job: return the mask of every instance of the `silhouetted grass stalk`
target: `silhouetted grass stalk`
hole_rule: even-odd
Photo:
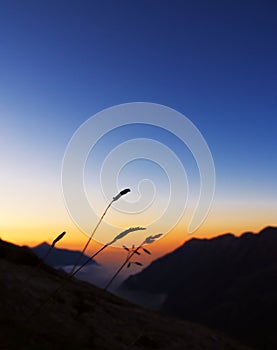
[[[74,265],[71,271],[70,270],[70,275],[74,275],[73,274],[76,268],[80,262],[83,256],[93,237],[98,228],[107,212],[113,203],[129,192],[130,192],[130,189],[124,189],[117,194],[108,205],[103,213],[95,227],[92,232],[90,236],[82,250],[82,251]]]
[[[130,228],[124,231],[119,234],[110,242],[106,244],[102,247],[95,253],[91,256],[78,268],[71,273],[70,276],[74,276],[81,270],[94,258],[101,252],[105,249],[113,244],[118,240],[121,239],[129,233],[132,232],[141,230],[145,230],[147,228],[139,227],[133,227],[135,228]]]
[[[45,262],[48,257],[58,241],[59,241],[63,238],[66,233],[67,232],[63,232],[55,238],[52,243],[45,255],[42,259],[42,261],[44,261]]]
[[[127,264],[135,253],[135,251],[137,251],[140,247],[140,245],[137,249],[127,255],[127,257],[124,262],[116,272],[108,283],[105,287],[104,290],[107,290],[110,286],[114,280],[122,270]]]
[[[128,251],[127,257],[123,263],[116,272],[111,279],[107,284],[104,289],[105,290],[107,290],[118,275],[128,263],[130,263],[131,258],[135,255],[135,254],[140,255],[139,250],[142,248],[147,254],[151,254],[147,249],[143,248],[144,243],[145,244],[149,244],[153,243],[156,239],[160,237],[163,234],[158,234],[156,235],[147,237],[138,247],[130,251],[128,247],[123,246],[124,249]],[[142,264],[135,262],[136,264],[141,265],[143,265]]]
[[[38,263],[35,269],[32,273],[25,281],[25,283],[29,282],[32,279],[33,275],[34,272],[40,269],[42,264],[45,263],[48,257],[55,246],[55,244],[63,238],[66,233],[67,232],[63,232],[57,236],[53,241],[51,245],[48,249],[45,255],[41,258],[40,258]]]

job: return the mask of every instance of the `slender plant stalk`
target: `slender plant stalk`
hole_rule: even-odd
[[[126,350],[128,350],[132,348],[133,348],[133,347],[137,342],[145,333],[145,331],[140,331],[139,333],[134,339],[126,348]]]
[[[145,242],[144,240],[143,243],[140,245],[134,250],[129,254],[128,253],[127,257],[124,262],[116,272],[111,279],[107,284],[104,289],[105,290],[107,290],[110,286],[114,280],[122,270],[128,263],[130,260],[138,251],[142,246]]]
[[[74,270],[72,274],[68,275],[71,277],[75,276],[78,272],[84,268],[90,261],[106,248],[110,245],[107,244],[102,247],[95,253],[91,256],[80,266],[75,270]]]
[[[54,239],[51,245],[45,255],[41,260],[41,263],[46,261],[46,260],[50,254],[53,248],[54,248],[56,243],[61,240],[66,233],[65,231],[63,232]]]
[[[95,253],[86,260],[80,267],[68,275],[73,276],[89,263],[90,261],[91,260],[101,252],[109,246],[121,239],[127,235],[131,232],[143,230],[147,229],[143,227],[132,227],[122,232],[115,237],[114,238],[111,242],[107,243],[102,247]]]
[[[130,192],[130,189],[127,189],[123,190],[116,195],[108,205],[103,213],[95,227],[85,245],[82,250],[82,251],[74,265],[71,271],[70,270],[70,275],[74,275],[73,274],[76,268],[80,262],[83,256],[93,237],[95,233],[102,221],[107,212],[113,203],[113,202],[117,201],[120,197]]]
[[[49,247],[45,255],[43,256],[45,257],[42,257],[40,262],[39,264],[40,266],[42,262],[45,262],[50,254],[50,252],[51,252],[53,248],[52,245],[50,246]]]
[[[129,254],[129,251],[125,261],[124,262],[116,272],[108,283],[105,287],[104,290],[107,290],[111,284],[118,275],[122,270],[129,262],[134,255],[135,254],[139,254],[138,251],[138,250],[142,248],[144,244],[150,244],[154,242],[155,242],[156,239],[162,236],[162,234],[155,234],[157,235],[150,236],[145,239],[140,245]],[[151,254],[147,249],[143,248],[143,249],[147,254]],[[127,249],[128,251],[128,248]]]
[[[80,262],[84,254],[92,239],[95,233],[102,221],[108,210],[111,206],[114,201],[115,200],[112,200],[107,207],[103,213],[94,229],[91,234],[84,247],[83,248],[81,253],[77,259],[73,267],[70,272],[70,275],[73,275],[76,268]]]
[[[48,249],[46,253],[39,261],[33,273],[41,268],[41,265],[46,262],[47,259],[51,252],[55,246],[56,243],[63,238],[63,236],[67,233],[64,231],[54,239],[51,245]],[[31,280],[33,276],[31,275],[25,280],[25,284],[26,283]]]

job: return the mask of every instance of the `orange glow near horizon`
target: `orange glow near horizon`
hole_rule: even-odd
[[[4,240],[10,241],[19,244],[35,245],[45,241],[49,242],[59,233],[63,231],[67,232],[62,244],[71,248],[77,248],[82,245],[86,238],[86,235],[74,225],[60,197],[59,196],[40,203],[33,201],[32,206],[28,205],[24,206],[14,206],[11,200],[6,202],[6,207],[1,208],[1,212],[2,216],[1,220],[0,237]],[[276,208],[276,202],[238,201],[228,199],[228,203],[220,198],[215,198],[213,205],[206,219],[198,229],[192,234],[186,234],[191,216],[191,211],[188,210],[180,221],[171,232],[162,239],[159,244],[163,249],[167,250],[165,246],[176,247],[192,237],[212,237],[229,232],[238,235],[246,231],[250,231],[257,232],[265,226],[277,226]],[[108,222],[124,229],[129,227],[140,226],[148,227],[147,222],[152,221],[146,216],[142,222],[137,215],[125,215],[116,211],[111,210],[105,218]],[[102,223],[98,230],[101,235],[104,234],[105,222]],[[159,224],[158,230],[163,233],[163,227]],[[91,229],[93,229],[95,223],[91,223]],[[150,235],[160,232],[149,232]]]
[[[51,243],[56,236],[63,231],[68,232],[57,247],[80,250],[85,244],[87,237],[72,221],[66,208],[58,180],[53,187],[46,180],[46,185],[27,177],[25,183],[14,186],[11,182],[12,193],[8,185],[2,196],[0,237],[4,240],[20,245],[35,246],[45,241]],[[192,234],[187,233],[190,220],[194,208],[188,208],[179,223],[167,235],[151,246],[154,256],[161,256],[175,249],[191,238],[209,238],[229,232],[238,235],[247,231],[258,232],[266,226],[277,226],[276,210],[277,210],[276,200],[251,196],[245,194],[237,197],[236,193],[224,192],[215,196],[211,209],[202,225]],[[117,233],[110,228],[114,225],[120,231],[120,226],[123,230],[129,227],[140,226],[149,227],[148,223],[162,212],[160,208],[156,207],[151,210],[132,215],[125,214],[111,207],[95,236],[103,237],[104,244]],[[154,230],[148,229],[147,234],[151,235],[163,232],[163,223],[167,220],[175,220],[170,217],[165,217]],[[140,243],[139,232],[134,232],[126,238],[136,238],[135,245]],[[118,249],[112,249],[112,254],[103,254],[107,260],[112,260]],[[90,233],[96,223],[97,217],[87,224]],[[101,215],[106,202],[101,204],[97,202],[99,211],[97,215]],[[89,248],[88,253],[94,252],[95,243]],[[164,204],[163,196],[159,203]],[[104,222],[108,223],[112,226],[107,226]],[[178,199],[175,206],[179,205]]]
[[[264,224],[259,218],[249,211],[245,211],[245,215],[238,220],[238,217],[232,222],[229,215],[228,223],[222,209],[221,220],[216,220],[217,215],[212,209],[210,214],[202,225],[193,234],[187,234],[183,220],[169,233],[149,247],[152,253],[151,260],[164,255],[174,250],[192,238],[210,238],[224,234],[231,233],[238,236],[247,231],[258,232],[266,226],[270,225],[275,226],[277,221],[272,220],[274,216],[273,210],[268,215],[268,219],[264,216]],[[80,250],[82,249],[87,240],[87,236],[78,229],[68,218],[66,225],[41,225],[27,226],[3,228],[0,235],[1,239],[20,245],[35,246],[45,241],[51,243],[56,236],[63,231],[67,232],[64,238],[58,243],[57,248]],[[97,258],[100,262],[108,264],[121,259],[125,255],[121,248],[110,247]],[[93,240],[86,254],[91,255],[103,245]],[[150,262],[149,257],[145,257],[146,262]],[[158,232],[149,232],[150,236]],[[137,234],[134,231],[133,235]]]

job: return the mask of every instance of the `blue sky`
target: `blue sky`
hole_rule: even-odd
[[[19,230],[21,214],[31,220],[36,216],[39,222],[59,220],[49,208],[54,200],[62,206],[60,183],[61,163],[66,146],[75,130],[91,116],[105,108],[122,103],[140,101],[159,103],[175,109],[190,118],[204,136],[211,150],[215,163],[217,178],[216,200],[218,204],[225,202],[250,204],[258,211],[277,210],[276,164],[277,60],[277,5],[275,1],[213,1],[70,1],[30,1],[2,0],[0,4],[0,106],[1,136],[0,141],[1,169],[1,210],[3,214],[3,229],[10,233],[15,229]],[[156,130],[155,138],[166,141],[181,155],[182,149],[176,143]],[[37,212],[37,200],[49,202],[45,208],[41,203],[41,212]],[[273,215],[264,218],[274,224]],[[230,221],[230,230],[232,226],[233,217]],[[261,220],[260,225],[268,224]]]

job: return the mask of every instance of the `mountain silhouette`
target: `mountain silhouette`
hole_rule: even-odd
[[[71,250],[56,248],[52,248],[51,253],[47,256],[46,263],[53,267],[59,267],[71,265],[74,265],[81,253],[80,251],[75,250]],[[41,244],[32,248],[33,251],[38,257],[43,259],[49,250],[50,246],[50,245],[45,242]],[[83,255],[79,263],[81,265],[87,261],[89,257],[90,256],[84,255]],[[88,264],[97,264],[94,260],[90,260]]]
[[[189,322],[167,317],[132,304],[94,286],[66,275],[48,265],[42,263],[37,267],[41,260],[28,247],[19,247],[10,243],[0,240],[0,332],[0,348],[9,350],[66,349],[120,350],[124,349],[141,350],[154,349],[175,350],[192,349],[219,350],[249,350],[249,348],[231,339],[224,334]]]
[[[277,349],[276,333],[277,301],[277,228],[267,227],[258,234],[248,232],[239,237],[229,234],[210,239],[192,239],[171,253],[155,261],[141,272],[128,278],[120,287],[119,294],[134,292],[149,293],[149,295],[165,295],[161,310],[167,313],[225,331],[237,337],[262,349]]]

